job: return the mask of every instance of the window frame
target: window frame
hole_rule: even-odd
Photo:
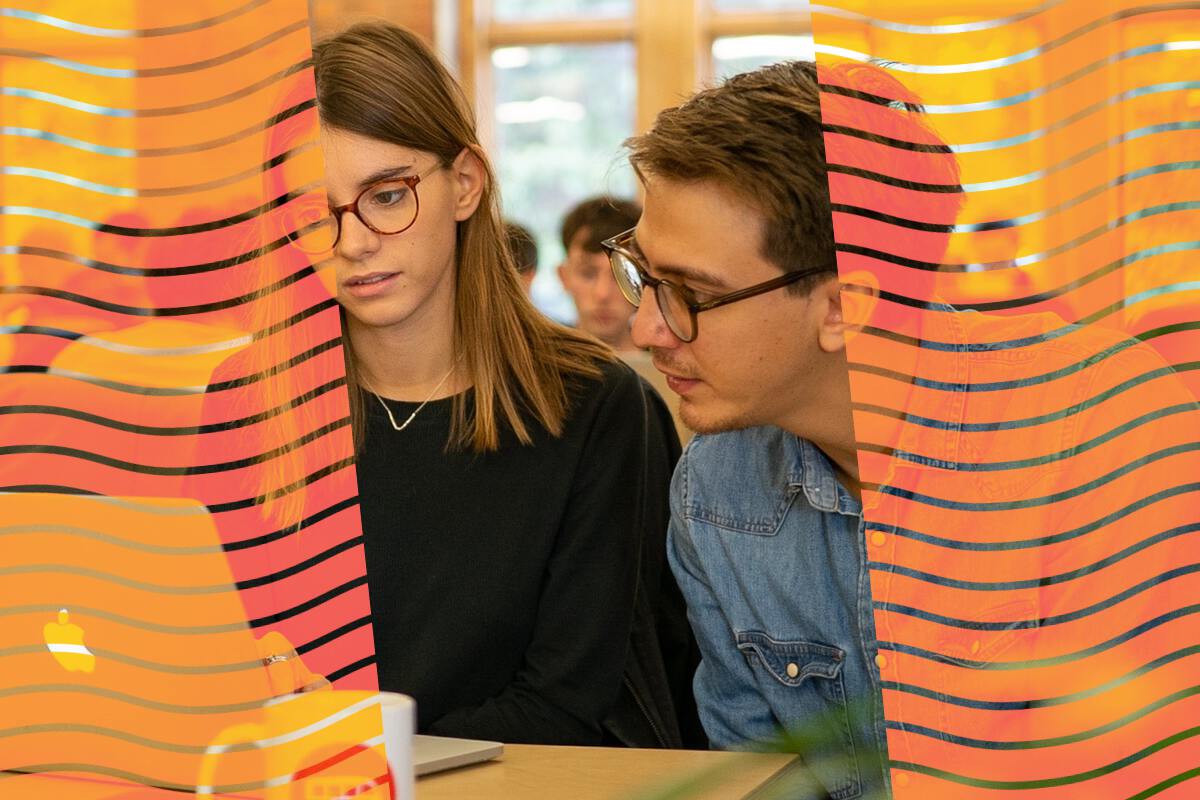
[[[634,52],[635,107],[633,135],[648,131],[661,109],[675,106],[702,86],[712,84],[715,68],[712,51],[715,40],[728,36],[763,35],[812,35],[809,11],[718,11],[713,0],[633,0],[629,16],[585,18],[569,17],[523,21],[502,21],[492,18],[492,0],[457,0],[457,31],[442,31],[440,50],[450,56],[449,63],[457,64],[459,81],[475,109],[480,141],[486,151],[498,155],[495,76],[491,53],[497,48],[546,45],[632,44]],[[548,257],[543,252],[538,274],[546,272]]]
[[[732,36],[775,35],[812,35],[809,11],[718,11],[713,0],[632,0],[633,10],[629,17],[587,18],[570,17],[525,21],[496,21],[492,15],[492,0],[459,0],[459,72],[464,88],[473,100],[480,123],[480,134],[485,148],[493,148],[496,140],[493,126],[494,88],[490,53],[499,47],[553,44],[583,44],[632,42],[636,52],[636,100],[635,133],[648,130],[659,110],[674,105],[701,86],[712,82],[714,74],[712,47],[716,39]]]

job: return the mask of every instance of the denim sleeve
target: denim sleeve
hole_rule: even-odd
[[[692,683],[702,724],[713,749],[746,749],[777,734],[778,725],[765,699],[757,689],[756,683],[745,657],[736,646],[734,633],[706,574],[708,568],[720,569],[720,564],[703,557],[682,509],[686,506],[687,456],[686,451],[671,482],[671,518],[667,540],[668,560],[688,606],[688,618],[695,633],[701,654],[701,661]]]

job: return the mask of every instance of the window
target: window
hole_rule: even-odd
[[[526,21],[538,19],[570,18],[627,17],[631,14],[634,0],[493,0],[492,15],[497,21]]]
[[[809,4],[808,0],[715,0],[714,5],[716,9],[724,11],[775,10],[806,10]]]
[[[595,44],[555,44],[504,47],[492,50],[494,146],[506,217],[527,226],[538,239],[540,268],[533,287],[535,301],[543,311],[561,321],[573,321],[575,310],[563,292],[552,267],[561,260],[562,250],[558,234],[559,221],[568,209],[585,196],[603,192],[631,198],[636,190],[633,173],[620,156],[620,143],[634,132],[635,91],[633,43],[619,41]]]
[[[561,218],[572,205],[589,196],[604,193],[633,198],[638,186],[621,150],[624,139],[650,127],[659,109],[676,104],[699,87],[736,73],[785,59],[812,58],[812,40],[806,0],[461,0],[462,79],[476,97],[484,143],[496,162],[506,217],[530,227],[539,242],[539,272],[534,284],[534,300],[549,316],[571,323],[575,313],[553,270],[564,256],[558,233]]]
[[[750,36],[721,37],[714,40],[712,46],[713,75],[719,80],[738,73],[749,71],[780,61],[801,58],[813,60],[813,39],[811,35],[797,36],[760,35]]]

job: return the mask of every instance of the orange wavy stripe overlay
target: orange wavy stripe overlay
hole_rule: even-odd
[[[896,798],[1184,798],[1200,793],[1200,411],[1200,275],[1195,266],[1200,244],[1200,3],[1083,2],[940,4],[837,0],[812,7],[840,273],[862,329],[848,346],[877,640],[892,787]]]
[[[289,797],[306,781],[331,797],[358,787],[358,797],[387,791],[378,704],[366,694],[327,689],[377,689],[338,314],[323,267],[292,244],[301,235],[289,213],[298,198],[323,196],[306,3],[301,0],[208,0],[194,3],[42,3],[0,10],[0,598],[0,796],[71,796],[43,782],[30,789],[29,772],[49,781],[72,775],[99,789],[133,783],[212,795]],[[287,703],[271,699],[302,690]]]

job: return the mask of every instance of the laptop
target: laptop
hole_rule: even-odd
[[[0,494],[0,754],[0,797],[141,798],[194,793],[202,797],[276,797],[281,786],[312,782],[338,795],[348,788],[385,781],[388,774],[380,696],[372,692],[312,691],[280,697],[279,680],[304,673],[301,656],[261,649],[271,638],[268,628],[251,629],[212,516],[199,502],[174,498],[127,498],[25,492]],[[386,787],[357,797],[387,797]]]
[[[415,773],[418,777],[487,761],[503,755],[503,745],[497,742],[422,735],[413,736],[413,758]]]

